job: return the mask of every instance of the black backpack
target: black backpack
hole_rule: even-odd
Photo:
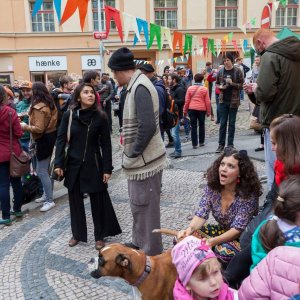
[[[38,176],[34,175],[26,175],[25,181],[22,187],[23,193],[23,204],[29,203],[30,202],[35,199],[35,197],[39,195],[40,180]]]
[[[162,114],[162,127],[164,130],[168,130],[174,127],[178,124],[179,116],[179,111],[177,106],[175,103],[174,99],[170,98],[172,97],[166,93],[166,98],[164,110]]]

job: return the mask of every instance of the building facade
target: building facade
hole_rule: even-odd
[[[133,46],[134,35],[132,31],[126,43],[122,43],[117,32],[114,22],[112,20],[110,33],[107,39],[103,41],[104,49],[103,56],[100,56],[100,41],[93,38],[93,32],[100,30],[105,31],[105,26],[103,8],[104,4],[117,8],[120,12],[124,12],[152,23],[167,27],[183,33],[187,33],[198,36],[200,40],[204,37],[222,39],[228,32],[233,32],[235,40],[251,38],[256,29],[260,27],[261,13],[268,0],[159,0],[90,0],[83,32],[81,31],[78,11],[60,27],[52,0],[44,0],[41,10],[32,18],[33,0],[1,0],[0,21],[0,82],[4,83],[19,80],[46,81],[50,79],[57,81],[61,75],[67,74],[76,79],[81,78],[84,71],[90,69],[100,70],[104,65],[104,71],[109,71],[106,66],[111,53],[119,47],[128,46],[134,53],[136,59],[150,61],[154,63],[160,60],[165,62],[156,67],[158,73],[162,73],[164,66],[169,64],[168,59],[183,55],[176,49],[172,52],[167,42],[163,42],[162,50],[158,51],[156,42],[148,51],[143,34],[141,35],[142,41]],[[299,5],[297,0],[289,0],[286,7],[279,6],[278,10],[272,12],[271,27],[276,33],[286,26],[298,33],[299,29]],[[192,55],[182,60],[177,60],[176,64],[190,65],[194,73],[200,70],[208,60],[217,61],[210,53],[206,58],[201,55]],[[256,17],[256,24],[244,34],[239,27]],[[62,0],[62,13],[67,1]],[[227,51],[234,51],[233,46],[229,45]]]

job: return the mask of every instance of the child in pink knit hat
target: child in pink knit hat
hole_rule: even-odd
[[[224,283],[221,272],[221,266],[214,253],[204,240],[201,240],[193,236],[188,236],[174,246],[172,250],[172,261],[176,268],[178,273],[178,277],[175,283],[173,292],[174,300],[205,300],[209,299],[220,300],[235,300],[235,291],[231,289]]]

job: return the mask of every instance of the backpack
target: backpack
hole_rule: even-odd
[[[162,114],[162,129],[167,130],[168,130],[174,127],[178,124],[179,115],[179,111],[177,106],[175,103],[174,99],[172,99],[166,92],[166,97],[165,106],[164,110]]]
[[[39,195],[40,180],[39,177],[33,174],[31,176],[30,174],[25,176],[25,181],[22,187],[23,195],[23,204],[29,203],[30,202],[35,199],[35,197]]]

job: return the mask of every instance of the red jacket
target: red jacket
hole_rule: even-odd
[[[12,127],[13,151],[17,154],[15,155],[20,155],[21,151],[21,147],[18,140],[23,134],[19,120],[16,111],[8,106],[3,106],[3,104],[0,108],[0,163],[5,162],[10,160],[10,139],[9,116],[9,112],[13,113],[12,114]]]

